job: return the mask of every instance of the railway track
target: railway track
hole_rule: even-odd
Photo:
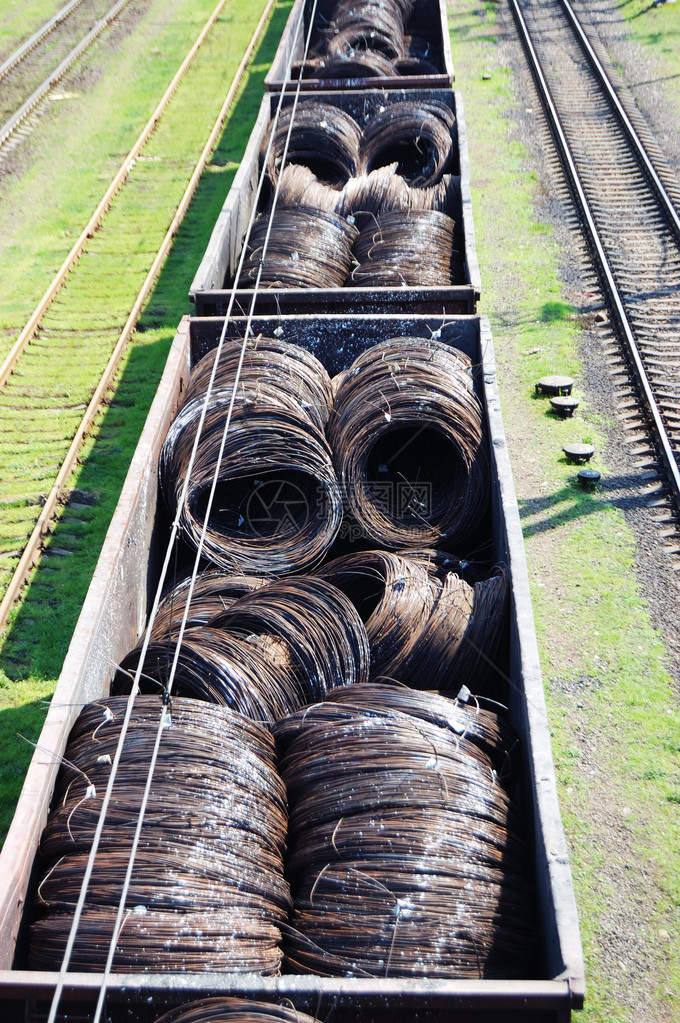
[[[164,159],[155,156],[149,141],[159,133],[163,115],[184,76],[209,37],[227,0],[219,1],[136,143],[117,172],[95,212],[49,286],[4,363],[0,375],[0,478],[3,496],[0,506],[0,551],[5,569],[0,574],[0,628],[4,627],[12,607],[40,554],[66,483],[78,459],[81,446],[105,396],[143,308],[225,122],[242,77],[271,14],[275,0],[269,0],[240,61],[227,94],[197,159],[168,159],[168,140],[164,139]],[[165,209],[168,227],[158,238],[153,251],[135,252],[141,231],[148,237],[146,221]],[[41,463],[26,458],[26,451],[40,438]],[[178,204],[169,208],[169,196],[177,194]],[[223,52],[217,44],[215,59],[223,61]],[[192,106],[197,116],[199,109],[194,96]]]
[[[604,51],[591,40],[570,0],[511,0],[514,16],[574,203],[578,212],[628,370],[616,383],[616,409],[636,435],[637,453],[649,466],[658,466],[660,481],[651,486],[656,501],[669,501],[676,527],[680,508],[680,218],[677,211],[680,189],[632,103],[628,102]]]
[[[53,89],[64,78],[90,46],[110,27],[129,5],[130,0],[118,0],[113,4],[108,0],[73,0],[40,29],[0,66],[0,159],[24,135],[28,133]]]

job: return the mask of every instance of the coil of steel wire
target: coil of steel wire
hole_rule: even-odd
[[[465,687],[455,696],[446,696],[438,693],[418,691],[402,684],[390,683],[383,681],[362,686],[360,690],[347,687],[338,687],[330,691],[325,699],[332,702],[350,703],[354,706],[383,713],[394,710],[420,718],[465,738],[480,748],[488,757],[501,782],[507,787],[517,776],[519,740],[507,717],[507,708],[472,694]]]
[[[353,604],[344,593],[325,579],[304,576],[279,580],[237,601],[213,619],[212,626],[235,635],[271,635],[285,643],[298,667],[298,679],[306,704],[321,699],[329,689],[339,685],[352,685],[366,682],[369,676],[370,650],[365,627]]]
[[[276,340],[260,338],[250,344],[238,386],[234,408],[222,455],[224,429],[235,377],[235,358],[241,342],[227,343],[210,395],[201,436],[196,440],[215,354],[209,353],[193,371],[184,402],[169,429],[160,457],[159,473],[162,491],[171,514],[176,514],[194,444],[198,444],[189,486],[178,515],[184,538],[197,548],[201,539],[210,491],[217,472],[215,496],[203,544],[204,557],[227,572],[263,575],[299,571],[317,561],[332,543],[342,521],[342,498],[323,427],[329,413],[329,377],[319,362],[308,352]]]
[[[310,169],[300,164],[288,164],[281,170],[278,202],[282,207],[295,206],[313,207],[334,214],[347,217],[342,211],[342,198],[344,193],[337,190],[320,181]]]
[[[371,677],[395,675],[408,650],[425,626],[435,601],[435,589],[431,582],[426,568],[421,564],[387,551],[374,550],[357,552],[329,561],[316,573],[343,591],[353,603],[365,624],[370,647]]]
[[[328,690],[338,685],[360,683],[368,680],[370,656],[368,638],[362,621],[350,600],[328,581],[312,577],[297,577],[270,583],[218,610],[206,626],[189,628],[185,632],[178,652],[174,634],[148,645],[141,668],[140,689],[146,693],[168,688],[174,663],[173,693],[223,705],[257,721],[271,723],[299,708],[322,699]],[[143,653],[142,642],[124,658],[112,684],[115,693],[129,692]]]
[[[237,286],[245,288],[338,288],[343,286],[354,264],[352,247],[357,236],[357,228],[343,217],[323,209],[301,206],[277,206],[272,214],[264,214],[255,221],[248,240],[247,253]]]
[[[278,179],[287,139],[286,164],[303,164],[313,171],[316,177],[327,184],[339,188],[359,170],[361,129],[353,116],[335,105],[314,99],[301,102],[294,108],[283,109],[273,129],[273,136],[266,167],[271,182],[274,186]],[[269,139],[268,134],[262,142],[262,160],[266,155]]]
[[[273,1004],[232,997],[225,996],[207,998],[174,1008],[155,1021],[155,1023],[321,1023],[313,1017],[299,1011],[293,1006]]]
[[[368,48],[359,48],[351,50],[330,54],[319,62],[313,76],[324,80],[333,79],[337,80],[358,78],[395,77],[399,74],[396,64],[381,51]]]
[[[482,406],[474,391],[471,362],[465,355],[434,339],[402,338],[383,341],[360,354],[351,367],[334,380],[335,397],[333,415],[329,421],[328,434],[346,503],[364,536],[385,547],[403,549],[461,541],[478,529],[489,501],[488,460]]]
[[[287,646],[271,638],[231,636],[218,629],[204,626],[187,629],[177,652],[177,638],[169,636],[164,640],[149,643],[141,665],[140,690],[145,693],[158,693],[168,688],[175,664],[172,688],[178,695],[225,706],[255,721],[269,723],[303,705],[305,701],[298,680],[296,665]],[[140,643],[123,660],[112,682],[112,691],[117,694],[129,692],[142,659],[143,647]]]
[[[528,874],[529,852],[522,834],[522,817],[498,778],[485,751],[458,733],[396,710],[372,710],[344,701],[342,705],[319,704],[276,724],[275,733],[281,752],[279,764],[289,798],[289,852],[287,868],[294,899],[293,927],[284,929],[284,949],[289,969],[326,975],[464,977],[523,977],[536,969],[536,928],[534,894]]]
[[[506,697],[506,665],[500,654],[507,623],[507,573],[502,565],[472,586],[463,578],[459,560],[448,557],[435,565],[434,552],[418,552],[415,558],[383,551],[360,551],[329,561],[317,573],[340,588],[352,601],[365,623],[371,652],[371,680],[386,676],[417,689],[459,690],[462,685],[488,698],[498,699]]]
[[[281,967],[280,928],[287,919],[291,901],[283,870],[286,818],[285,790],[274,766],[272,737],[265,729],[225,710],[188,700],[176,700],[166,709],[157,698],[138,697],[135,703],[70,963],[73,970],[102,970],[110,943],[115,940],[114,972],[222,970],[276,975]],[[71,734],[41,849],[48,865],[35,900],[36,919],[31,926],[29,960],[32,969],[59,969],[100,811],[125,712],[125,700],[113,698],[85,706]],[[114,940],[113,928],[161,714],[164,727],[121,929]]]
[[[387,6],[383,12],[384,21],[380,24],[371,21],[359,10],[348,11],[335,17],[335,30],[328,38],[326,52],[330,58],[352,59],[359,52],[366,58],[368,63],[375,57],[382,58],[390,67],[392,74],[395,74],[393,62],[404,55],[403,36],[403,25],[399,12],[391,12]]]
[[[454,163],[453,135],[455,127],[455,116],[450,108],[443,102],[431,99],[412,100],[408,99],[386,105],[373,114],[364,126],[361,139],[361,167],[367,173],[381,166],[397,163],[399,172],[414,188],[435,185]]]
[[[454,220],[446,214],[433,210],[411,209],[378,213],[374,223],[364,227],[354,245],[354,255],[359,264],[350,274],[354,285],[366,287],[442,287],[455,283],[456,268],[459,263],[454,244]]]
[[[187,628],[205,625],[218,613],[240,597],[262,586],[266,582],[263,578],[241,574],[228,575],[221,571],[212,569],[198,573],[194,582],[186,624]],[[167,592],[159,604],[151,632],[153,641],[178,634],[184,617],[187,600],[192,583],[192,577],[188,576]]]

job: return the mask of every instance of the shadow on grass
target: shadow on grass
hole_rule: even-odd
[[[46,702],[40,698],[15,707],[6,707],[0,711],[0,845],[4,839],[11,822],[17,797],[34,751],[33,743],[37,742],[46,711]]]
[[[649,484],[649,479],[633,476],[619,476],[603,477],[602,481],[594,487],[583,487],[576,479],[580,466],[573,464],[574,479],[548,495],[518,500],[519,510],[524,537],[531,537],[599,512],[608,507],[626,510],[649,506],[649,494],[642,492]],[[567,459],[561,459],[564,465]],[[528,523],[527,519],[535,520]]]
[[[169,348],[181,316],[192,310],[187,294],[246,145],[264,93],[264,81],[293,1],[278,4],[247,71],[221,137],[138,325],[141,333],[130,352],[112,400],[99,419],[97,433],[77,473],[78,511],[73,513],[67,508],[52,532],[47,549],[70,552],[66,555],[44,557],[8,630],[0,654],[0,669],[9,679],[34,678],[57,679],[129,465],[164,368]],[[24,729],[21,707],[14,716],[13,734]],[[44,718],[45,706],[40,700],[40,719]]]

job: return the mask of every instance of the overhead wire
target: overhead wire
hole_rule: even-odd
[[[84,907],[88,889],[112,791],[139,686],[146,651],[144,647],[126,706],[120,735],[112,763],[112,768],[104,796],[81,886],[50,1006],[47,1023],[54,1023],[63,992],[70,959]],[[129,867],[122,888],[114,933],[120,930],[136,848],[138,843],[163,729],[166,710],[165,704],[159,715],[156,741],[149,765],[147,782],[142,799],[136,832],[130,855]],[[151,627],[155,617],[179,530],[179,521],[177,515],[172,523],[168,542],[150,615]],[[93,1023],[100,1023],[115,947],[112,941],[103,975]],[[187,600],[177,640],[175,661],[172,669],[174,673],[188,614],[200,557],[199,548],[187,594]],[[206,412],[210,392],[235,298],[235,292],[232,288],[227,314],[215,354],[214,369],[206,395]],[[252,320],[253,303],[248,320],[241,357],[236,370],[234,396],[245,354],[245,345]],[[313,0],[309,29],[303,52],[308,52],[317,0]],[[284,100],[285,86],[281,89],[274,117],[278,119]],[[233,399],[225,425],[225,437],[229,427],[233,405]],[[297,104],[300,92],[300,77],[292,104]],[[172,685],[172,675],[166,692],[168,702]],[[188,466],[187,489],[193,462],[193,458]],[[301,20],[296,27],[293,44],[302,25]],[[245,260],[246,247],[244,243],[240,264]],[[147,629],[146,645],[150,642],[151,629]],[[264,179],[262,174],[258,188],[259,195]],[[196,436],[200,436],[201,425]]]

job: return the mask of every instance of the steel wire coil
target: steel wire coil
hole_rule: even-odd
[[[299,1011],[292,1006],[273,1004],[226,996],[200,999],[187,1005],[175,1007],[155,1021],[155,1023],[320,1023],[315,1018]]]
[[[185,399],[170,427],[161,452],[159,467],[160,484],[168,507],[174,516],[184,487],[187,466],[197,443],[191,478],[178,517],[184,538],[196,548],[201,544],[204,557],[228,573],[268,575],[302,570],[322,558],[339,530],[342,518],[342,498],[323,427],[329,413],[328,378],[320,363],[304,350],[269,339],[259,339],[250,346],[238,385],[230,427],[222,449],[226,416],[232,397],[235,376],[236,342],[230,343],[217,371],[200,437],[198,431],[206,399],[206,387],[214,356],[208,354],[193,371]],[[217,476],[215,497],[204,537],[201,541],[209,493]],[[282,359],[288,350],[291,359]]]
[[[464,354],[432,339],[392,338],[368,349],[334,380],[335,400],[328,431],[337,472],[347,507],[365,536],[384,547],[402,549],[462,541],[479,527],[489,500],[488,459],[481,404],[474,391],[471,362]]]
[[[381,809],[409,809],[435,806],[478,817],[501,827],[513,826],[519,832],[520,818],[486,753],[472,741],[426,721],[395,710],[384,711],[362,708],[360,692],[357,704],[326,703],[314,705],[277,722],[272,728],[281,750],[279,769],[286,784],[289,803],[289,835],[291,839],[307,829],[351,815]]]
[[[281,207],[296,206],[314,207],[336,215],[346,216],[342,211],[342,199],[345,191],[339,192],[318,179],[314,173],[306,166],[299,164],[288,164],[281,170],[278,201]],[[348,184],[354,180],[350,177]]]
[[[278,338],[259,335],[245,341],[245,353],[239,375],[239,383],[265,386],[274,384],[278,392],[297,402],[321,429],[326,426],[332,403],[332,384],[325,367],[309,350]],[[218,395],[221,388],[226,388],[226,393],[230,398],[232,381],[240,364],[244,341],[241,337],[224,338],[221,348],[219,368],[213,384],[213,394]],[[203,401],[213,371],[215,352],[208,352],[193,368],[182,403],[182,409],[196,400]]]
[[[112,941],[116,946],[113,971],[204,971],[208,969],[275,974],[281,969],[280,926],[287,921],[291,901],[283,870],[286,824],[286,792],[275,768],[272,736],[260,726],[226,710],[178,698],[165,708],[158,699],[139,696],[135,701],[81,919],[70,963],[72,969],[102,970]],[[102,795],[108,781],[125,714],[125,699],[113,698],[85,706],[71,734],[56,789],[53,808],[40,846],[47,868],[36,895],[28,961],[32,969],[59,969],[99,818]],[[156,766],[133,869],[121,930],[114,938],[113,930],[161,717],[164,721]]]
[[[515,780],[518,758],[519,738],[507,719],[507,708],[487,701],[463,690],[456,697],[415,690],[402,684],[390,683],[384,680],[362,686],[360,690],[343,687],[336,687],[325,696],[326,701],[351,704],[364,709],[384,712],[394,710],[425,720],[472,742],[486,753],[501,782],[507,786]]]
[[[334,29],[327,37],[326,52],[329,58],[351,60],[358,54],[364,57],[369,65],[375,57],[382,58],[382,62],[388,65],[393,75],[395,71],[393,62],[404,55],[404,44],[403,23],[398,13],[391,13],[388,7],[382,13],[383,20],[379,25],[368,18],[359,10],[336,17]]]
[[[140,911],[134,906],[126,916],[116,940],[113,972],[132,973],[156,972],[185,973],[223,972],[232,973],[253,973],[265,976],[279,975],[281,967],[281,928],[258,920],[251,921],[228,909],[195,914],[149,910]],[[98,972],[104,968],[117,914],[113,909],[88,907],[82,912],[78,938],[71,952],[70,963],[72,969],[81,972]],[[54,913],[33,924],[29,966],[35,970],[59,970],[63,958],[72,915]]]
[[[373,225],[369,222],[361,231],[354,245],[353,252],[358,265],[351,273],[352,284],[364,287],[445,287],[455,282],[459,260],[454,241],[455,222],[448,215],[434,210],[415,209],[407,210],[394,210],[377,214]]]
[[[431,582],[426,568],[421,564],[387,551],[373,550],[352,553],[328,562],[317,571],[317,575],[332,583],[346,594],[355,606],[365,625],[370,648],[371,678],[382,675],[393,676],[407,651],[425,625],[435,602],[435,589]]]
[[[365,626],[351,601],[336,587],[324,579],[313,577],[295,577],[276,581],[240,600],[214,618],[212,624],[215,628],[242,635],[270,635],[285,643],[297,665],[299,686],[304,693],[306,704],[322,699],[328,690],[338,685],[352,685],[367,682],[369,673],[370,651]]]
[[[425,187],[435,185],[454,162],[454,148],[452,138],[455,127],[455,116],[449,106],[442,102],[431,99],[418,99],[392,103],[378,110],[364,125],[361,140],[361,166],[365,173],[381,166],[397,163],[399,172],[413,187]]]
[[[323,80],[334,79],[372,78],[379,77],[398,77],[399,71],[395,62],[379,50],[360,46],[356,48],[330,54],[319,61],[314,69],[314,76]],[[354,38],[355,45],[361,41]]]
[[[194,579],[190,576],[182,580],[169,590],[159,603],[151,631],[152,641],[176,635],[179,631],[183,620],[190,589],[192,589],[190,603],[186,621],[186,629],[205,625],[218,613],[240,597],[260,587],[267,581],[263,578],[241,574],[227,574],[219,570],[212,569],[201,572]]]
[[[432,186],[421,188],[411,187],[397,171],[397,163],[375,169],[367,174],[358,175],[348,181],[342,190],[336,209],[341,216],[352,217],[360,231],[370,228],[376,229],[379,215],[401,210],[432,210],[452,217],[455,226],[454,212],[458,217],[461,207],[460,178],[452,175],[443,175],[441,181]]]
[[[361,129],[353,116],[337,106],[314,99],[298,103],[295,108],[283,108],[274,126],[266,165],[266,169],[272,185],[276,185],[285,151],[287,164],[303,164],[310,168],[320,180],[339,189],[360,168],[360,147]],[[262,142],[261,159],[265,159],[271,137],[268,133]]]
[[[279,767],[287,787],[290,814],[288,870],[294,898],[293,927],[283,928],[287,966],[294,971],[357,976],[521,977],[536,968],[536,927],[533,889],[528,877],[529,851],[522,835],[522,817],[499,781],[484,750],[458,733],[396,710],[371,709],[344,700],[341,705],[320,704],[274,726],[280,750]],[[364,687],[354,689],[360,703]]]
[[[273,637],[243,636],[228,635],[220,629],[204,626],[186,630],[176,654],[177,639],[170,637],[164,641],[148,644],[141,666],[140,690],[144,693],[160,692],[168,688],[172,678],[172,689],[177,695],[205,701],[229,708],[255,721],[270,723],[308,702],[290,648]],[[112,693],[128,693],[142,658],[143,646],[141,642],[122,661],[112,683]]]
[[[140,690],[145,693],[171,688],[179,695],[224,705],[253,720],[271,723],[301,707],[322,699],[333,686],[367,681],[371,654],[364,624],[348,597],[326,580],[300,577],[267,584],[230,604],[228,608],[219,608],[207,625],[187,629],[177,650],[178,637],[169,634],[165,641],[150,642],[145,652],[143,640],[124,658],[111,686],[115,693],[129,692],[141,661]]]
[[[357,228],[346,219],[324,209],[302,206],[277,206],[272,214],[264,214],[255,221],[248,240],[247,253],[237,285],[242,288],[338,288],[343,286],[354,264],[352,246],[357,236]]]

